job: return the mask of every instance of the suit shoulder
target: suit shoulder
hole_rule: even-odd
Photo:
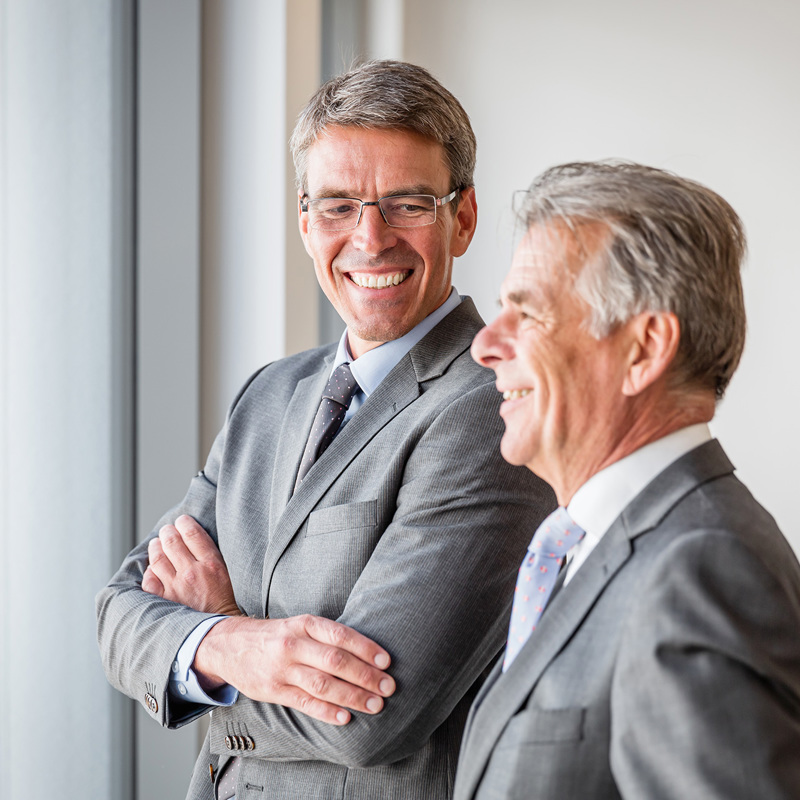
[[[325,364],[336,352],[336,344],[328,344],[276,360],[261,367],[253,373],[243,385],[231,406],[231,410],[239,406],[245,396],[248,400],[262,397],[264,394],[277,395],[291,394],[298,381],[321,370]]]

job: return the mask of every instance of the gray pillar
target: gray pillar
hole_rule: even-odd
[[[137,482],[137,536],[142,539],[166,510],[182,497],[201,462],[199,442],[200,284],[200,132],[201,0],[138,0],[137,163]],[[136,709],[136,800],[173,800],[184,797],[199,748],[200,732],[196,723],[174,731],[161,728],[138,703]]]
[[[0,522],[2,545],[0,556],[0,792],[5,800],[131,798],[132,784],[132,704],[110,688],[104,677],[95,641],[94,598],[133,541],[133,196],[132,161],[134,39],[133,3],[122,0],[4,0],[0,5]]]

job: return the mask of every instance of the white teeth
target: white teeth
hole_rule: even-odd
[[[503,400],[514,400],[526,396],[530,393],[531,389],[516,389],[514,390],[508,390],[503,392]]]
[[[379,289],[397,285],[403,282],[411,273],[409,272],[400,272],[395,274],[385,275],[381,275],[376,278],[375,274],[370,275],[355,273],[350,273],[350,278],[359,286],[363,288],[375,288]]]

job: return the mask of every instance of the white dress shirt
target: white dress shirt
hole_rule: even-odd
[[[660,473],[679,458],[712,438],[708,426],[704,423],[699,423],[678,430],[644,446],[595,474],[578,489],[566,509],[571,519],[586,532],[585,537],[568,553],[568,563],[564,586],[569,582],[614,522],[634,498]]]

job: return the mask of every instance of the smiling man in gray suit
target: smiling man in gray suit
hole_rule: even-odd
[[[472,302],[451,287],[452,259],[465,253],[475,230],[477,210],[473,182],[476,143],[466,114],[456,99],[423,69],[399,62],[372,62],[322,86],[299,119],[291,144],[297,169],[299,227],[321,286],[347,325],[341,342],[271,363],[251,378],[235,400],[203,470],[194,479],[184,500],[162,518],[150,538],[135,548],[98,598],[99,642],[110,683],[141,702],[159,723],[174,728],[216,708],[189,790],[189,798],[449,798],[465,718],[482,673],[502,647],[519,551],[555,503],[547,484],[499,457],[500,423],[492,373],[471,361],[468,347],[482,323]]]
[[[473,355],[497,374],[497,388],[504,393],[502,453],[511,464],[525,464],[552,484],[561,508],[537,530],[520,569],[505,655],[477,696],[468,721],[455,784],[457,800],[734,799],[800,798],[800,567],[775,522],[733,474],[734,468],[706,426],[738,364],[744,343],[745,317],[739,269],[746,245],[739,218],[722,198],[701,185],[656,169],[625,163],[581,163],[552,168],[533,183],[521,209],[525,233],[502,289],[502,312],[474,341]]]

